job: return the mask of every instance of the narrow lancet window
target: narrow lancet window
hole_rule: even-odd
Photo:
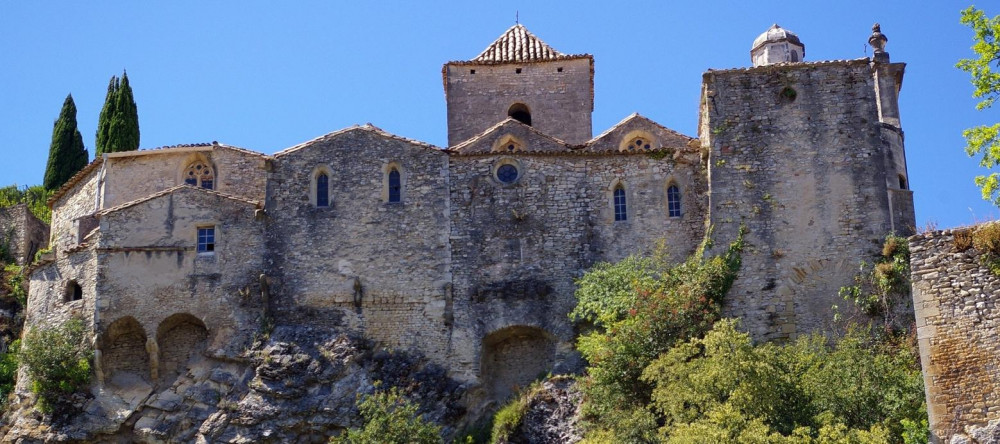
[[[388,202],[393,203],[401,202],[401,179],[400,172],[394,168],[389,172],[388,179]]]
[[[329,179],[326,173],[319,173],[316,178],[316,188],[315,192],[316,196],[316,207],[329,207]]]
[[[626,196],[624,188],[620,185],[613,191],[613,200],[615,221],[626,221],[627,219]]]
[[[681,195],[677,186],[675,185],[670,185],[667,190],[668,210],[668,217],[681,217]]]

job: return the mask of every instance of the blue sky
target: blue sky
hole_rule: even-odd
[[[971,55],[971,31],[959,24],[959,11],[970,4],[960,1],[743,2],[706,0],[697,2],[523,1],[491,2],[229,2],[177,1],[155,4],[148,2],[2,2],[0,12],[0,148],[5,164],[0,170],[0,185],[41,183],[53,122],[67,93],[72,93],[79,109],[78,123],[92,157],[96,124],[109,78],[127,68],[139,111],[142,148],[215,141],[270,153],[354,124],[371,123],[393,133],[442,146],[446,145],[446,118],[440,66],[447,61],[471,59],[515,22],[515,13],[528,29],[562,53],[593,53],[596,65],[594,135],[636,111],[682,133],[695,136],[701,75],[706,69],[748,66],[751,41],[774,22],[797,33],[806,45],[806,60],[852,59],[871,55],[866,45],[872,23],[881,22],[892,60],[908,63],[900,101],[911,187],[914,191],[918,224],[942,228],[998,218],[999,211],[981,199],[971,177],[985,171],[963,153],[962,128],[1000,121],[998,110],[975,112],[968,75],[954,68],[957,59]],[[984,4],[988,15],[1000,14],[1000,6]]]

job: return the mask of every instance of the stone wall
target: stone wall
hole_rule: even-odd
[[[912,289],[920,354],[926,392],[929,421],[934,442],[946,442],[976,426],[982,427],[1000,418],[1000,345],[996,338],[1000,328],[1000,305],[996,304],[1000,291],[1000,278],[982,264],[982,254],[973,248],[963,249],[955,241],[956,236],[968,236],[969,228],[925,233],[910,238]]]
[[[50,204],[52,209],[50,241],[50,245],[57,255],[63,255],[70,250],[80,245],[83,236],[89,233],[80,233],[80,220],[92,215],[101,208],[97,199],[98,187],[98,180],[102,169],[98,168],[91,168],[72,186]]]
[[[32,214],[27,205],[23,203],[0,209],[0,241],[11,255],[15,263],[22,266],[31,263],[37,250],[45,248],[48,244],[49,227]]]
[[[710,149],[710,215],[718,249],[734,238],[741,223],[749,229],[742,270],[727,299],[726,316],[740,317],[744,326],[758,339],[794,338],[797,334],[828,329],[833,318],[832,305],[843,305],[838,295],[839,287],[851,284],[859,260],[875,254],[885,236],[893,229],[886,185],[885,150],[871,67],[867,59],[772,66],[705,73],[700,136],[703,144]]]
[[[530,112],[532,126],[544,133],[570,143],[582,144],[592,137],[591,114],[593,110],[593,59],[589,55],[577,58],[547,62],[489,64],[469,62],[453,62],[445,65],[443,69],[448,118],[448,143],[452,146],[479,134],[507,117],[509,108],[516,103],[525,104]]]

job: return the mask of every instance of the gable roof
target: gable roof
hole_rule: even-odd
[[[664,126],[648,118],[637,113],[633,113],[589,141],[585,143],[585,150],[591,152],[617,152],[618,139],[625,135],[620,133],[635,129],[651,130],[659,138],[660,146],[651,148],[643,151],[657,151],[665,149],[689,149],[692,142],[699,139],[687,136]]]
[[[395,135],[375,126],[370,123],[363,125],[355,125],[323,135],[280,151],[271,156],[277,158],[297,151],[308,146],[321,142],[329,141],[343,134],[355,131],[365,131],[379,136],[385,138],[402,141],[414,145],[439,151],[442,149],[428,143]]]
[[[446,150],[449,154],[462,155],[491,154],[493,145],[499,138],[509,134],[516,136],[522,139],[528,137],[543,141],[542,145],[529,143],[525,140],[526,145],[525,149],[516,151],[520,154],[542,154],[567,153],[572,151],[575,147],[561,140],[546,134],[513,118],[509,117],[477,135],[451,147]]]
[[[260,202],[244,198],[239,196],[185,184],[175,186],[116,206],[102,210],[96,213],[100,216],[115,212],[164,196],[180,191],[188,191],[201,192],[218,196],[227,199],[254,206],[260,209]]]
[[[103,162],[103,157],[98,157],[93,161],[91,162],[71,177],[47,199],[46,203],[50,210],[56,201],[57,201],[67,193],[81,181],[83,180],[97,169]]]

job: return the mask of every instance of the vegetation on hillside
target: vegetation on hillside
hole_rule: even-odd
[[[889,234],[885,239],[881,253],[871,266],[866,260],[861,262],[860,271],[855,277],[855,285],[840,288],[840,295],[845,299],[852,302],[866,315],[874,320],[881,320],[885,329],[889,331],[901,332],[910,327],[914,322],[912,309],[902,313],[898,313],[897,307],[908,302],[910,298],[910,254],[907,239]]]
[[[65,100],[59,116],[54,124],[48,159],[43,182],[43,188],[50,191],[58,189],[86,165],[89,159],[88,153],[84,146],[82,136],[77,127],[77,109],[73,100],[72,95],[68,95]]]
[[[52,196],[53,191],[47,190],[41,185],[19,187],[15,184],[2,187],[0,187],[0,208],[3,208],[23,203],[27,204],[29,210],[38,218],[45,223],[49,224],[51,220],[51,211],[47,205],[47,200]]]
[[[1000,73],[997,69],[1000,58],[1000,15],[989,19],[983,11],[971,6],[962,11],[961,23],[970,27],[974,32],[972,49],[976,57],[959,60],[956,66],[971,75],[974,88],[973,97],[981,99],[976,108],[982,110],[991,107],[1000,95]],[[992,125],[982,125],[967,129],[963,133],[967,143],[965,150],[970,157],[980,156],[980,166],[991,170],[1000,165],[1000,122]],[[1000,175],[995,170],[988,174],[976,176],[975,182],[980,188],[984,199],[992,201],[995,205],[1000,206]]]
[[[376,383],[376,393],[358,396],[357,406],[365,424],[360,428],[351,429],[330,440],[330,443],[343,444],[432,444],[442,442],[440,426],[425,420],[417,414],[418,407],[406,399],[395,386],[387,390],[379,390],[380,384]]]
[[[16,354],[18,362],[23,365],[31,383],[31,389],[38,397],[38,408],[44,412],[51,411],[63,403],[71,395],[89,383],[91,375],[91,361],[93,357],[93,349],[87,337],[87,330],[81,319],[73,319],[59,326],[36,326],[27,331],[20,344],[20,349]]]

